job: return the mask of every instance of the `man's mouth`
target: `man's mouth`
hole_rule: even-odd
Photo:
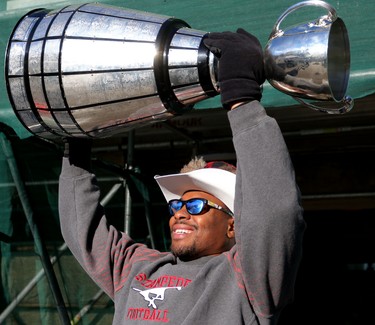
[[[177,229],[173,231],[175,234],[188,234],[192,232],[192,230],[182,229]]]
[[[194,229],[193,227],[184,225],[175,225],[172,230],[172,238],[175,239],[183,239],[193,233]]]

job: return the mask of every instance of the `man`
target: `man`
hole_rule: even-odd
[[[219,79],[223,106],[227,109],[237,157],[237,170],[225,163],[207,163],[196,159],[178,174],[155,177],[169,204],[172,253],[160,252],[134,242],[126,235],[107,223],[103,209],[98,202],[100,194],[93,175],[89,171],[89,154],[84,154],[77,141],[69,139],[61,173],[59,206],[63,236],[72,252],[87,272],[114,301],[115,309],[113,324],[145,324],[149,323],[192,324],[221,324],[225,325],[246,324],[276,324],[282,308],[292,301],[294,284],[301,253],[302,236],[305,227],[292,165],[280,131],[274,119],[268,117],[259,102],[261,98],[261,85],[264,81],[262,50],[258,39],[240,28],[236,33],[229,32],[209,34],[203,42],[219,59]]]

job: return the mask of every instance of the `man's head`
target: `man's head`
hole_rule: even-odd
[[[188,165],[184,166],[179,174],[175,174],[155,177],[166,199],[169,203],[171,217],[169,223],[172,241],[171,250],[176,256],[187,260],[209,255],[216,255],[228,250],[235,244],[233,211],[235,180],[235,167],[223,162],[206,163],[202,158],[195,158]]]

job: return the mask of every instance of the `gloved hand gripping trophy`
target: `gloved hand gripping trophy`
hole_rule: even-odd
[[[255,100],[260,100],[262,96],[261,87],[265,80],[265,75],[263,61],[263,51],[259,40],[254,36],[243,29],[239,28],[236,32],[209,33],[203,42],[215,56],[219,59],[218,78],[221,95],[221,100],[224,108],[229,109],[235,104]]]

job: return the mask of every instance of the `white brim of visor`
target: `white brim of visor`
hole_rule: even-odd
[[[154,177],[158,184],[167,202],[173,199],[180,199],[185,192],[193,190],[206,192],[216,197],[220,200],[233,212],[234,208],[234,199],[236,178],[235,174],[225,170],[216,168],[204,168],[185,173],[173,174],[161,176],[157,175]]]

